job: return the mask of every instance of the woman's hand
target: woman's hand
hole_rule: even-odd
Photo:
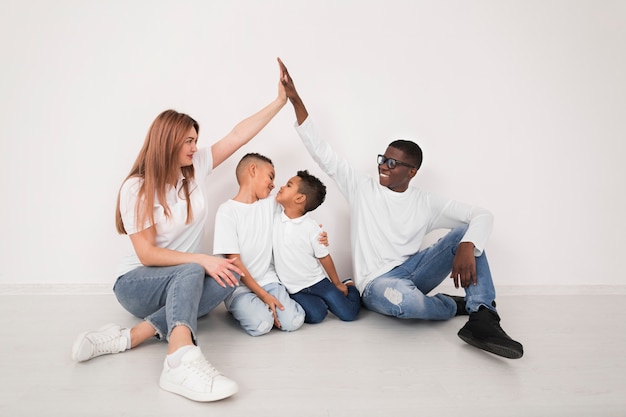
[[[278,90],[278,98],[284,105],[287,101],[287,92],[285,86],[285,81],[289,75],[286,73],[286,69],[280,60],[279,58],[278,60],[280,73],[279,77]]]
[[[227,285],[231,287],[239,286],[239,279],[233,273],[233,272],[242,277],[243,273],[238,267],[233,264],[235,258],[228,259],[222,257],[207,255],[203,255],[201,264],[204,268],[207,274],[213,278],[219,285],[225,288]]]

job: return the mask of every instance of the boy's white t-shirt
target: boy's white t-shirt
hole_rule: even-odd
[[[281,211],[275,214],[273,240],[274,262],[279,279],[291,295],[305,288],[309,287],[326,278],[326,273],[318,259],[327,256],[329,252],[326,246],[318,242],[321,231],[319,224],[306,214],[293,220],[287,217],[281,207]]]
[[[153,207],[156,230],[156,246],[187,253],[198,253],[201,248],[204,226],[208,216],[204,194],[206,179],[211,172],[213,163],[211,147],[200,148],[193,156],[194,174],[195,179],[189,185],[193,216],[193,220],[190,224],[186,224],[187,216],[187,203],[181,188],[183,179],[182,174],[175,188],[170,186],[166,192],[166,198],[171,214],[170,218],[166,218],[163,206],[156,198]],[[123,223],[128,236],[150,227],[147,219],[144,225],[137,225],[135,215],[139,188],[143,182],[143,178],[133,177],[125,181],[120,190],[120,209]],[[118,277],[142,265],[134,250],[123,258],[118,268]]]
[[[217,211],[215,219],[213,253],[216,255],[239,254],[242,262],[259,285],[263,286],[273,282],[279,282],[278,277],[274,268],[272,256],[272,234],[274,216],[279,207],[274,195],[250,204],[238,202],[234,200],[228,200],[220,205]],[[239,286],[237,290],[242,291],[245,286]]]

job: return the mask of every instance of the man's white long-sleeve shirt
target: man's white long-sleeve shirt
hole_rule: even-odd
[[[409,187],[405,192],[396,192],[380,185],[377,179],[358,173],[325,142],[319,139],[310,116],[300,125],[296,125],[296,129],[308,151],[323,171],[333,179],[349,203],[351,216],[351,240],[355,283],[361,293],[372,280],[401,264],[418,251],[426,234],[437,229],[450,229],[465,224],[469,225],[466,234],[461,241],[472,242],[475,246],[475,255],[480,256],[491,233],[493,225],[493,215],[484,209],[437,196],[414,187]]]

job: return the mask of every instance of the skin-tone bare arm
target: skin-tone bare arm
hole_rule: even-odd
[[[474,252],[475,245],[471,242],[461,242],[458,247],[453,262],[452,272],[450,278],[453,279],[455,287],[459,289],[459,283],[464,288],[477,284],[476,263]]]
[[[234,265],[245,272],[240,281],[245,285],[263,301],[269,308],[272,312],[274,317],[274,325],[278,328],[282,327],[277,316],[276,309],[284,310],[284,306],[272,295],[265,291],[250,274],[246,267],[242,264],[239,254],[228,254],[226,257],[234,260]]]
[[[327,274],[332,283],[345,295],[348,296],[348,290],[347,286],[340,281],[333,261],[330,255],[324,257],[319,259],[320,262]]]
[[[295,112],[298,125],[301,125],[305,121],[308,116],[308,112],[305,106],[296,89],[293,81],[287,70],[287,69],[283,62],[278,58],[279,65],[281,69],[281,82],[285,90],[286,95],[289,100],[292,104]]]
[[[214,279],[217,283],[223,287],[229,286],[234,287],[239,285],[238,279],[234,276],[232,272],[242,275],[243,271],[234,265],[234,260],[198,253],[189,253],[177,251],[159,247],[156,244],[156,226],[151,227],[130,235],[130,239],[141,263],[145,266],[172,266],[187,263],[196,263],[204,267],[206,273]]]
[[[287,98],[283,82],[284,75],[281,68],[280,80],[278,84],[278,97],[272,102],[256,113],[241,121],[233,128],[231,132],[211,146],[213,160],[213,168],[217,167],[242,146],[246,144],[262,130],[282,108],[286,104]]]

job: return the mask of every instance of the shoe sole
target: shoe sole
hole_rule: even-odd
[[[509,348],[499,345],[487,342],[481,342],[474,339],[472,333],[467,331],[464,332],[463,329],[458,332],[458,336],[464,341],[469,344],[475,347],[486,351],[494,354],[500,356],[510,359],[518,359],[523,356],[523,352]]]
[[[169,383],[160,379],[159,386],[164,390],[184,397],[194,401],[203,402],[209,402],[221,400],[230,397],[238,392],[238,387],[236,384],[231,390],[217,394],[211,393],[212,394],[201,393],[190,391],[178,385]]]
[[[86,331],[80,334],[76,339],[72,347],[72,351],[71,358],[76,362],[85,362],[98,356],[88,358],[83,360],[79,360],[77,356],[78,356],[79,350],[81,344],[84,340],[87,334],[94,332],[93,330],[89,330],[91,331]],[[108,323],[95,331],[98,332],[105,331],[112,327],[116,327],[116,324]]]

